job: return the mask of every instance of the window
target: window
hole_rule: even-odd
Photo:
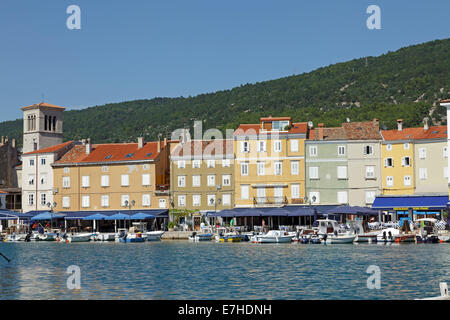
[[[208,175],[207,178],[207,186],[215,186],[215,175]]]
[[[409,167],[410,167],[410,157],[402,157],[402,166]]]
[[[101,198],[101,207],[109,207],[109,196],[107,195],[102,195]]]
[[[337,166],[337,178],[340,179],[347,179],[347,166]]]
[[[192,178],[192,183],[193,187],[199,187],[201,184],[201,176],[199,175],[193,175]]]
[[[338,146],[338,156],[345,156],[345,146]]]
[[[42,205],[46,205],[46,195],[45,193],[41,193],[41,199],[40,204]]]
[[[193,160],[192,163],[192,168],[200,168],[201,164],[201,161],[199,160]]]
[[[386,150],[389,151],[393,150],[392,149],[392,144],[387,144],[386,146]]]
[[[127,203],[128,201],[128,205],[130,204],[130,200],[129,195],[122,195],[121,198],[121,206],[124,207],[127,205],[126,201]]]
[[[274,142],[274,152],[281,152],[282,150],[282,141],[278,140],[277,140],[275,141]]]
[[[45,158],[41,158],[41,165],[45,165],[46,163],[46,159]]]
[[[66,196],[65,195],[62,199],[62,204],[63,208],[70,208],[70,197]]]
[[[186,176],[182,175],[183,176],[178,176],[178,187],[185,187],[186,185]]]
[[[410,143],[404,143],[404,145],[403,145],[405,150],[408,150],[410,145],[408,144]]]
[[[201,204],[201,195],[195,194],[197,195],[193,195],[193,206],[200,206]]]
[[[178,163],[178,168],[185,168],[186,163],[185,162],[184,160],[179,160]]]
[[[393,167],[393,159],[391,158],[385,158],[385,161],[384,166],[387,167]]]
[[[242,163],[241,164],[241,175],[244,176],[248,176],[248,163],[246,162]]]
[[[419,168],[419,178],[422,180],[426,180],[427,178],[427,168]]]
[[[386,179],[386,186],[388,187],[392,187],[394,184],[394,177],[392,176],[387,176]]]
[[[214,168],[215,166],[215,160],[207,160],[207,168]]]
[[[419,148],[419,158],[422,159],[426,159],[426,148]]]
[[[337,200],[339,204],[347,204],[348,202],[348,198],[347,191],[338,191],[337,194]]]
[[[129,186],[129,175],[127,174],[123,174],[125,175],[121,175],[121,186]]]
[[[231,184],[231,175],[222,175],[222,185],[225,186],[230,186]]]
[[[261,176],[265,175],[265,162],[257,162],[257,175]]]
[[[69,173],[70,169],[69,167],[64,167],[63,172],[65,173]]]
[[[82,187],[86,187],[84,188],[90,187],[90,176],[82,176]]]
[[[319,168],[317,167],[309,167],[309,173],[310,179],[319,179]]]
[[[186,196],[184,195],[178,195],[178,206],[181,207],[185,207],[186,205]]]
[[[274,193],[275,203],[282,203],[283,201],[283,188],[281,187],[275,187],[274,189]]]
[[[292,199],[296,199],[300,198],[300,185],[298,184],[292,184],[291,187],[291,197]]]
[[[86,195],[87,196],[82,196],[82,207],[84,208],[88,208],[90,205],[90,196]]]
[[[222,204],[225,206],[230,206],[231,204],[231,194],[223,194],[222,197]]]
[[[309,195],[309,200],[310,200],[312,204],[316,204],[320,203],[320,192],[310,192]]]
[[[142,185],[145,186],[150,186],[150,174],[142,174]]]
[[[150,194],[143,194],[142,197],[142,206],[150,206],[151,204],[151,198]]]
[[[241,199],[244,200],[248,200],[249,198],[249,185],[241,185]]]
[[[373,153],[373,147],[371,145],[367,145],[365,146],[364,147],[364,155],[372,155]]]
[[[225,159],[223,160],[222,161],[222,167],[230,167],[230,159]]]
[[[366,179],[374,179],[375,177],[375,166],[366,166],[366,176],[365,174]]]
[[[109,175],[102,175],[101,178],[101,187],[109,187]]]
[[[265,203],[266,201],[266,190],[263,186],[262,188],[257,188],[257,199],[256,199],[258,203]]]
[[[257,149],[258,152],[266,152],[266,141],[258,141],[257,144],[258,148]]]
[[[443,168],[444,172],[444,178],[448,179],[448,167],[445,167]]]
[[[317,146],[310,146],[309,148],[309,152],[310,156],[317,156]]]
[[[166,208],[166,199],[159,199],[159,208]]]
[[[29,175],[28,177],[28,181],[29,185],[34,185],[35,176],[33,175]]]
[[[298,140],[290,140],[290,146],[291,152],[297,152],[299,151],[298,146]]]
[[[101,171],[104,172],[108,172],[109,169],[108,166],[102,166]]]
[[[47,178],[46,179],[46,174],[43,174],[41,177],[40,181],[41,185],[42,185],[46,184]]]
[[[408,176],[404,176],[404,186],[410,186],[411,184],[411,176],[407,175]]]
[[[215,204],[215,195],[207,195],[208,206],[214,206]]]
[[[275,175],[282,175],[282,163],[281,161],[277,161],[276,163],[275,161]]]
[[[443,156],[444,158],[448,158],[448,149],[445,145],[445,147],[443,147]]]
[[[291,175],[299,175],[299,161],[291,161]]]
[[[250,150],[249,146],[249,142],[247,141],[241,141],[241,153],[247,153],[250,151],[249,148]]]
[[[374,202],[375,198],[375,191],[366,191],[365,194],[365,198],[366,204],[372,204]]]
[[[29,194],[28,197],[28,205],[30,206],[34,205],[34,194]]]
[[[70,188],[70,177],[66,176],[64,176],[63,179],[63,188]]]
[[[30,166],[34,166],[34,159],[30,159],[29,162]]]

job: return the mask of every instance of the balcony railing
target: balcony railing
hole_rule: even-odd
[[[278,197],[254,197],[253,200],[254,205],[272,205],[287,204],[288,202],[288,200],[286,196],[280,196]]]

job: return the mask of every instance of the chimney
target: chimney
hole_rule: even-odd
[[[318,138],[319,140],[323,140],[324,134],[324,125],[323,123],[319,123],[318,126]]]
[[[164,140],[163,147],[166,147],[167,145],[167,137],[165,137]]]
[[[139,149],[143,148],[144,144],[144,138],[142,137],[138,137],[138,149]]]
[[[426,117],[423,119],[424,123],[424,131],[427,131],[429,129],[428,120],[430,118]]]
[[[397,121],[398,131],[402,131],[402,127],[403,119],[398,119]]]
[[[90,138],[89,138],[85,140],[86,152],[87,156],[88,155],[90,154],[92,150],[92,146],[90,142]]]
[[[16,140],[14,137],[12,140],[12,148],[16,148],[17,144]]]

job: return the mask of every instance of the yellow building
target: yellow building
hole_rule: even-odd
[[[163,209],[169,209],[168,193],[169,189],[169,149],[167,141],[161,142],[152,142],[144,143],[143,138],[139,138],[137,143],[103,144],[92,145],[88,142],[76,145],[59,160],[52,164],[54,172],[54,200],[56,204],[55,211],[93,211]]]
[[[305,190],[305,158],[304,143],[309,128],[306,123],[292,123],[291,117],[270,117],[261,119],[259,124],[241,124],[234,133],[235,175],[235,207],[265,206],[289,204],[304,204]]]

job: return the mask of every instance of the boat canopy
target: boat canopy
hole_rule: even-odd
[[[423,195],[419,196],[415,195],[411,195],[409,196],[377,196],[374,201],[372,205],[372,209],[391,210],[398,210],[403,211],[411,209],[416,210],[428,210],[429,208],[434,209],[443,210],[447,208],[447,204],[449,201],[449,195],[435,195],[431,196]]]

